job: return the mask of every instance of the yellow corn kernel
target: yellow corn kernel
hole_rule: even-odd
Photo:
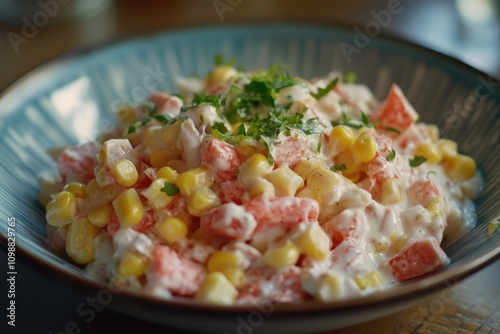
[[[125,277],[138,277],[143,275],[146,271],[149,265],[149,260],[143,255],[137,254],[131,251],[127,251],[120,262],[118,269],[119,274]]]
[[[162,130],[163,126],[159,125],[155,125],[157,126],[152,126],[148,127],[143,130],[142,131],[143,135],[143,139],[142,144],[147,148],[152,148],[157,147],[158,143],[161,142],[162,136]]]
[[[178,175],[175,185],[180,189],[181,194],[188,197],[192,195],[195,190],[204,187],[210,187],[213,183],[214,179],[209,170],[204,167],[200,167],[198,168],[189,170],[185,172]]]
[[[79,182],[70,182],[64,186],[63,190],[67,191],[71,193],[76,197],[82,198],[86,198],[87,197],[86,186],[83,184]]]
[[[329,142],[329,147],[331,144],[337,154],[338,153],[342,152],[351,147],[354,142],[355,142],[355,138],[353,133],[351,129],[347,127],[342,125],[338,125],[333,128],[330,133]]]
[[[263,261],[272,267],[277,268],[293,265],[297,262],[300,254],[299,249],[291,242],[289,241],[284,244],[285,245],[274,247],[267,249],[263,256]]]
[[[398,237],[398,236],[395,230],[393,230],[390,235],[389,238],[389,239],[391,242],[395,242]]]
[[[340,183],[341,176],[334,172],[330,170],[323,169],[319,169],[310,175],[306,181],[306,186],[314,192],[319,199],[331,193],[334,188]]]
[[[171,124],[167,124],[163,126],[161,132],[161,136],[164,142],[169,145],[174,145],[176,144],[179,137],[181,126],[183,122],[182,123],[182,120]]]
[[[227,65],[219,65],[212,70],[207,79],[207,85],[211,86],[212,85],[218,85],[226,83],[230,78],[235,77],[239,74],[238,73],[234,67]]]
[[[170,217],[156,224],[155,228],[160,234],[167,242],[169,245],[175,242],[179,239],[186,237],[188,232],[188,228],[186,223],[182,220],[177,218]]]
[[[381,195],[381,203],[384,204],[397,204],[401,202],[402,200],[402,196],[400,187],[397,181],[398,180],[391,178],[393,179],[388,179],[384,180],[382,184]]]
[[[300,159],[293,168],[293,171],[300,176],[305,180],[314,172],[319,169],[329,169],[326,165],[322,160],[318,159]]]
[[[91,224],[87,218],[81,218],[75,220],[69,225],[66,238],[66,252],[74,262],[81,264],[86,264],[90,262],[94,259],[95,249],[93,242],[94,238],[100,233],[100,228],[97,227]]]
[[[88,218],[91,224],[92,224],[98,227],[105,227],[109,222],[112,214],[113,208],[111,204],[107,203],[100,203],[96,205],[93,205],[90,209],[88,213]]]
[[[77,202],[76,198],[73,194],[68,191],[62,191],[56,195],[47,205],[46,219],[48,223],[52,226],[56,227],[60,227],[71,223],[76,214],[77,208]]]
[[[238,267],[227,267],[220,270],[220,272],[236,287],[240,286],[243,282],[245,277],[245,271],[242,269]]]
[[[375,157],[378,147],[374,137],[367,133],[363,133],[356,139],[352,147],[352,153],[354,158],[360,162],[369,162]]]
[[[249,189],[249,193],[251,198],[255,198],[261,194],[265,193],[270,195],[270,197],[274,197],[276,194],[274,185],[272,183],[265,179],[257,179],[252,185]]]
[[[342,176],[346,178],[351,181],[351,182],[356,183],[361,180],[361,173],[359,172],[342,172]]]
[[[395,252],[398,253],[406,244],[408,239],[407,236],[401,236],[395,240],[394,247]]]
[[[441,153],[443,158],[448,158],[456,155],[458,146],[457,142],[454,141],[449,139],[440,139],[438,142],[438,147]]]
[[[233,267],[237,267],[240,262],[240,257],[237,253],[228,251],[218,251],[213,253],[208,260],[207,264],[207,268],[209,272],[221,271],[225,268]]]
[[[177,171],[171,168],[171,167],[166,166],[161,168],[160,168],[157,173],[157,178],[162,178],[172,183],[175,183],[177,179],[178,175]]]
[[[167,165],[170,160],[176,157],[176,155],[171,153],[170,151],[162,149],[158,149],[152,151],[149,158],[150,158],[151,166],[157,168],[162,168],[162,167]]]
[[[130,187],[134,185],[138,179],[138,173],[136,168],[134,164],[130,160],[126,159],[121,159],[115,161],[110,164],[110,169],[114,179],[115,179],[116,183],[124,187]]]
[[[445,173],[452,179],[459,180],[467,180],[473,177],[475,173],[476,169],[476,164],[474,159],[468,156],[460,154],[456,154],[458,155],[448,157],[444,159],[443,165]]]
[[[128,106],[121,106],[123,107],[119,107],[116,111],[116,114],[118,118],[122,124],[127,125],[132,123],[136,121],[137,116],[137,112],[136,109]]]
[[[303,178],[286,166],[280,166],[280,167],[272,171],[265,176],[265,179],[269,181],[274,187],[276,196],[293,196],[299,188],[303,186]]]
[[[256,144],[249,140],[243,140],[238,143],[238,148],[241,153],[247,158],[251,157],[259,151],[256,145]]]
[[[341,293],[340,280],[337,273],[329,272],[322,277],[320,281],[316,295],[317,299],[326,302],[337,300],[341,297]]]
[[[221,201],[218,195],[208,187],[202,187],[197,189],[193,192],[189,198],[188,203],[188,211],[192,216],[200,217],[202,213],[221,204]]]
[[[354,278],[355,281],[358,286],[361,290],[365,290],[367,288],[380,286],[382,281],[380,274],[376,271],[373,271],[363,276],[359,276]]]
[[[144,210],[143,205],[138,194],[136,190],[131,187],[120,194],[112,203],[114,209],[117,215],[117,217],[121,225],[125,227],[131,227],[137,225],[142,219]]]
[[[440,216],[444,218],[445,214],[446,214],[445,209],[445,200],[443,196],[437,196],[432,199],[430,203],[426,206],[426,208],[433,216],[434,217],[438,217]]]
[[[267,157],[260,153],[257,153],[252,156],[241,165],[239,169],[238,179],[243,185],[247,186],[251,186],[255,181],[257,179],[266,175],[271,172],[272,166],[270,165]]]
[[[440,162],[442,158],[442,154],[436,144],[430,143],[420,143],[417,147],[415,151],[415,156],[424,156],[427,160],[427,161],[431,163],[436,164]]]
[[[385,251],[388,247],[388,243],[384,241],[379,240],[375,240],[374,243],[374,248],[375,252],[381,253]]]
[[[346,173],[354,173],[359,172],[362,168],[362,164],[354,158],[352,151],[353,150],[348,150],[343,152],[342,152],[335,156],[334,159],[334,164],[339,166],[344,165],[346,169],[342,172],[343,176]]]
[[[500,227],[500,216],[490,220],[487,231],[487,235],[490,236],[494,234]]]
[[[320,226],[317,222],[309,224],[308,229],[298,238],[297,243],[298,245],[305,254],[314,258],[318,260],[322,261],[327,259],[330,252],[330,239],[323,229]]]
[[[229,305],[233,304],[238,294],[237,290],[226,277],[222,273],[218,272],[212,272],[207,275],[202,282],[196,294],[195,299],[198,301],[214,304],[221,305]]]
[[[200,228],[198,228],[191,234],[190,238],[204,243],[208,245],[211,245],[212,243],[212,237],[209,235],[203,232],[202,232]]]
[[[440,134],[439,133],[439,129],[437,125],[432,124],[428,124],[424,127],[426,127],[429,137],[433,143],[437,143],[439,139]]]
[[[168,182],[166,179],[158,178],[152,182],[149,187],[142,191],[143,196],[148,199],[148,203],[156,210],[164,208],[171,203],[175,196],[170,196],[165,192],[161,190],[165,187],[165,183]]]

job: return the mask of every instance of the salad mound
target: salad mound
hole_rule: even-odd
[[[354,297],[390,288],[404,281],[438,270],[450,261],[442,248],[443,242],[451,242],[475,225],[473,200],[480,192],[481,180],[474,159],[457,151],[457,142],[439,137],[437,126],[418,122],[418,115],[396,83],[391,86],[384,102],[377,101],[367,86],[356,83],[355,74],[335,72],[311,81],[291,76],[284,67],[274,65],[268,70],[245,72],[219,62],[207,76],[200,78],[179,78],[179,95],[156,91],[143,104],[118,108],[119,127],[99,140],[61,149],[56,159],[59,174],[57,180],[43,183],[41,198],[45,198],[48,238],[53,246],[64,250],[72,261],[85,266],[88,274],[97,279],[166,298],[189,298],[201,302],[226,305],[269,301],[296,302],[313,299],[326,302]]]

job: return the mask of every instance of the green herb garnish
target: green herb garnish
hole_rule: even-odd
[[[391,149],[389,153],[389,154],[386,159],[388,160],[386,161],[393,161],[396,155],[396,151],[393,149]]]
[[[428,160],[423,156],[417,156],[413,159],[409,159],[409,163],[411,167],[417,167],[424,163],[424,162]]]
[[[329,92],[334,89],[338,82],[339,78],[338,77],[333,80],[324,88],[319,88],[317,91],[317,93],[312,93],[311,91],[310,95],[314,97],[317,100],[321,99],[324,96]]]
[[[169,196],[174,196],[178,194],[179,192],[179,188],[178,188],[172,183],[168,181],[167,180],[164,184],[164,187],[160,190],[165,193]]]
[[[343,171],[347,169],[346,165],[344,164],[340,164],[342,165],[333,165],[330,169],[333,171]]]
[[[384,128],[387,131],[393,132],[399,134],[401,134],[401,131],[396,128],[388,126]]]

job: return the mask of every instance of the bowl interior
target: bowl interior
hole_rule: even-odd
[[[17,246],[37,260],[72,277],[84,277],[83,269],[71,263],[65,255],[51,249],[46,242],[44,210],[37,202],[40,172],[55,172],[55,166],[47,152],[49,148],[78,144],[91,139],[100,132],[108,130],[115,124],[113,109],[120,104],[142,102],[152,90],[176,91],[174,80],[177,76],[205,75],[212,66],[214,54],[223,53],[226,58],[236,57],[245,69],[267,68],[271,63],[288,64],[292,73],[308,78],[323,75],[333,70],[354,71],[359,82],[367,84],[379,99],[383,99],[391,84],[395,82],[400,86],[425,122],[438,124],[444,136],[458,141],[461,151],[475,158],[485,177],[484,191],[477,201],[478,217],[476,228],[446,250],[452,263],[439,273],[408,284],[420,289],[436,284],[436,277],[440,280],[449,279],[480,267],[482,263],[499,256],[500,232],[488,237],[486,232],[489,221],[500,214],[500,156],[498,152],[500,121],[500,84],[486,75],[456,61],[425,49],[410,45],[391,38],[374,37],[366,47],[360,48],[356,43],[356,32],[351,29],[303,25],[275,24],[276,25],[228,27],[175,31],[117,43],[102,49],[78,52],[56,60],[35,71],[6,91],[0,100],[0,185],[0,211],[4,221],[9,217],[15,217],[17,222]],[[0,224],[0,233],[7,235],[7,224]]]

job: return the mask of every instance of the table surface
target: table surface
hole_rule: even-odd
[[[26,39],[23,33],[23,15],[11,16],[9,24],[0,22],[0,92],[25,73],[54,57],[79,47],[92,45],[115,39],[179,27],[276,20],[288,20],[329,23],[351,22],[352,27],[361,26],[374,18],[372,13],[386,8],[390,1],[324,0],[314,0],[307,2],[295,0],[283,0],[267,1],[261,0],[231,1],[236,5],[219,16],[214,7],[214,1],[166,1],[152,0],[145,2],[122,0],[114,3],[98,15],[84,19],[63,20],[55,15]],[[496,262],[458,284],[454,289],[456,300],[446,302],[439,291],[416,306],[386,317],[330,333],[500,333],[500,260]],[[420,44],[454,56],[494,76],[500,77],[500,24],[498,18],[500,11],[496,8],[497,19],[478,23],[463,20],[464,12],[460,12],[451,0],[434,1],[428,0],[413,1],[400,1],[405,10],[391,20],[385,30]],[[72,319],[78,320],[75,309],[87,297],[77,292],[56,284],[21,262],[18,266],[16,286],[17,315],[15,328],[7,327],[8,333],[63,333],[65,324]],[[149,333],[184,333],[180,331],[151,324],[104,309],[90,324],[81,324],[82,333],[135,333],[145,330]],[[12,34],[25,38],[22,42],[13,43]],[[0,253],[1,263],[7,263],[6,254],[3,249]],[[0,324],[0,332],[5,334],[5,318]],[[0,12],[3,8],[5,1],[0,0]]]

